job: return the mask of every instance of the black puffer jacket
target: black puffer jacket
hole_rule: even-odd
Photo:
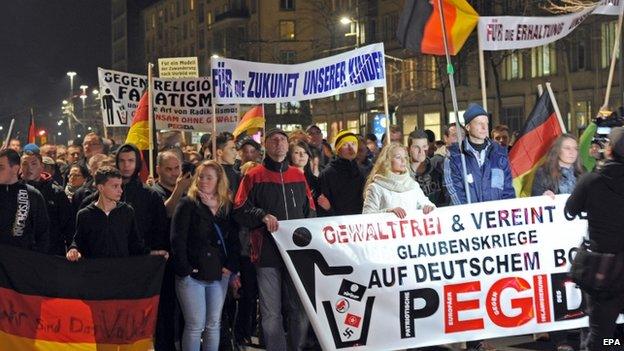
[[[19,181],[10,185],[0,185],[0,244],[9,245],[45,253],[49,253],[49,221],[44,198],[39,191],[23,182]]]

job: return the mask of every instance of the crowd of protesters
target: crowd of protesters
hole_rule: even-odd
[[[163,283],[155,339],[155,350],[214,350],[249,344],[256,333],[267,350],[299,350],[318,347],[305,312],[271,234],[277,229],[281,220],[385,212],[390,212],[401,218],[414,211],[432,212],[438,207],[515,198],[509,161],[510,131],[506,126],[497,126],[489,131],[489,114],[475,103],[464,112],[465,128],[452,124],[445,127],[440,140],[428,129],[403,132],[396,126],[391,127],[390,142],[386,145],[373,134],[362,136],[347,130],[339,132],[330,145],[317,125],[288,133],[280,129],[269,129],[264,135],[262,145],[250,137],[236,139],[229,132],[216,135],[216,153],[212,153],[210,136],[203,136],[199,145],[162,145],[156,159],[156,177],[142,180],[140,173],[144,168],[143,154],[132,144],[117,145],[92,132],[69,146],[22,144],[14,138],[0,154],[0,243],[54,255],[64,255],[69,260],[151,254],[169,258]],[[532,190],[534,196],[572,193],[583,170],[579,163],[577,139],[565,133],[557,139],[536,174]],[[564,332],[550,333],[559,350],[572,350]],[[621,166],[624,150],[609,148],[613,163]],[[467,342],[468,349],[489,349],[486,341]],[[595,337],[607,335],[603,322],[599,334],[589,333]],[[463,134],[462,143],[458,144],[458,133]],[[584,209],[577,201],[576,210]]]

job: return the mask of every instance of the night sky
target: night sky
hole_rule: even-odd
[[[5,127],[0,133],[0,137],[4,140],[11,118],[16,117],[16,129],[20,130],[22,135],[26,132],[30,107],[34,108],[37,124],[46,127],[56,126],[56,121],[61,113],[61,102],[69,95],[69,79],[65,72],[74,71],[78,74],[74,79],[75,93],[81,84],[89,85],[89,93],[97,84],[97,66],[110,67],[111,55],[110,0],[19,0],[17,1],[3,1],[0,10],[0,125]]]

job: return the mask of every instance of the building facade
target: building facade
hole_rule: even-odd
[[[231,58],[270,63],[300,63],[332,55],[374,42],[383,42],[386,50],[387,84],[391,122],[401,126],[405,135],[416,128],[431,129],[439,139],[443,126],[451,121],[452,104],[444,58],[427,55],[414,56],[400,47],[396,39],[396,31],[403,0],[164,0],[141,3],[136,21],[130,21],[127,0],[113,0],[113,68],[130,71],[137,58],[142,59],[141,66],[163,57],[197,56],[201,75],[209,75],[210,57],[216,55]],[[537,84],[551,83],[568,130],[575,133],[583,128],[603,103],[611,52],[614,44],[616,17],[590,16],[572,35],[555,43],[533,49],[485,53],[488,106],[493,115],[493,124],[508,124],[512,130],[520,130],[537,97]],[[315,123],[331,137],[344,128],[363,133],[370,133],[372,120],[384,111],[382,88],[338,95],[330,98],[265,106],[268,124],[289,130]],[[458,56],[453,58],[459,107],[462,111],[468,103],[481,101],[476,31],[467,42]],[[477,0],[469,1],[481,15],[547,15],[535,1]],[[622,94],[617,77],[613,86],[610,107],[621,106]],[[123,6],[126,10],[125,19],[120,13]],[[128,53],[124,56],[121,52],[124,44]]]

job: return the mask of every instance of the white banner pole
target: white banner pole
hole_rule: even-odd
[[[552,103],[559,122],[561,128],[563,133],[567,133],[564,121],[563,121],[560,110],[553,92],[551,87],[551,83],[547,81],[546,86],[547,90]]]
[[[477,36],[478,38],[479,63],[480,73],[482,102],[483,108],[487,111],[488,111],[487,100],[486,79],[485,68],[484,56],[484,52],[482,49],[481,40],[479,36]]]
[[[600,109],[601,110],[607,110],[608,108],[610,96],[612,82],[614,74],[616,59],[618,54],[619,48],[620,40],[623,18],[623,11],[624,7],[620,5],[620,10],[617,24],[615,40],[612,54],[609,73],[607,83],[605,95],[604,102]]]

